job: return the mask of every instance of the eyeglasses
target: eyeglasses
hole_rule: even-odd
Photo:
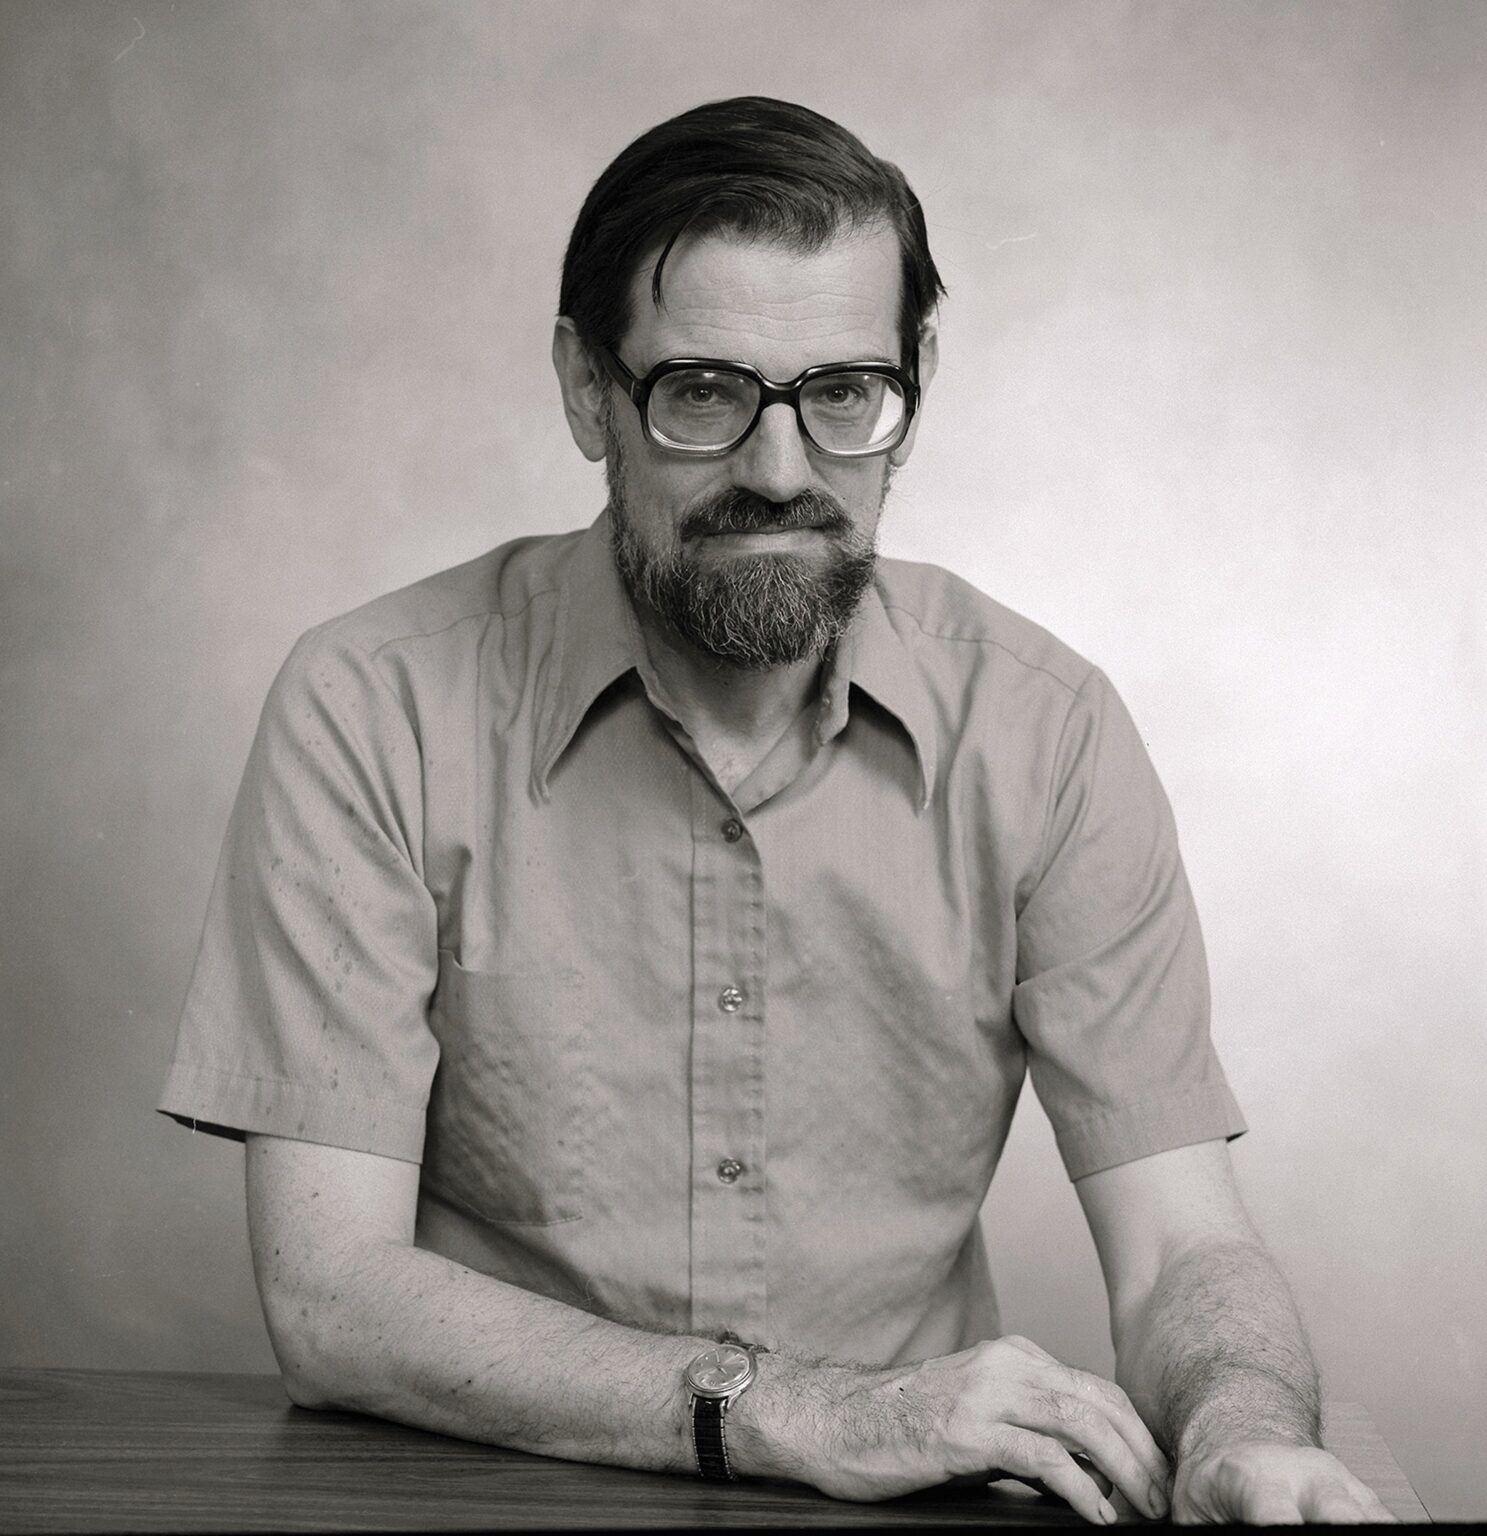
[[[860,458],[889,452],[903,442],[918,404],[919,387],[909,369],[873,360],[813,366],[785,384],[770,380],[748,364],[710,359],[680,358],[659,361],[643,378],[636,375],[608,348],[597,348],[602,360],[633,402],[652,441],[673,453],[716,457],[737,448],[756,427],[765,409],[776,404],[790,404],[805,438],[824,455],[841,458]]]

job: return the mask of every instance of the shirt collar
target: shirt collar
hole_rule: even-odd
[[[639,628],[613,559],[606,511],[579,537],[571,563],[559,586],[551,680],[544,699],[542,724],[537,734],[532,777],[533,789],[545,801],[550,773],[595,701],[611,684],[634,668],[639,670],[650,694],[652,679]],[[899,722],[914,745],[919,771],[919,810],[928,808],[935,784],[937,739],[933,714],[925,687],[875,585],[870,588],[826,668],[816,734],[823,745],[847,725],[850,688],[858,687]]]
[[[937,771],[937,734],[931,700],[900,633],[894,626],[876,583],[868,590],[846,635],[838,645],[826,675],[817,734],[821,743],[832,738],[847,725],[849,687],[860,689],[897,720],[913,743],[919,768],[918,809],[927,810],[933,795]]]
[[[559,585],[551,679],[543,701],[542,723],[535,739],[532,784],[539,797],[547,800],[549,774],[594,702],[613,682],[645,661],[643,646],[628,598],[616,568],[609,539],[607,511],[579,536],[572,560]]]

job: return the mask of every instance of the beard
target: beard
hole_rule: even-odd
[[[877,553],[873,535],[859,530],[839,500],[813,490],[784,502],[775,502],[734,486],[699,503],[686,514],[669,549],[649,548],[636,529],[627,496],[623,456],[617,438],[611,432],[606,463],[612,545],[617,567],[633,604],[652,613],[694,649],[733,670],[762,671],[821,657],[846,631],[875,573]],[[828,541],[825,553],[809,556],[790,554],[737,555],[708,563],[687,552],[684,540],[706,535],[808,527],[820,530]]]

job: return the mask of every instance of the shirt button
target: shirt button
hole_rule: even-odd
[[[721,1010],[728,1013],[737,1012],[742,1006],[744,1002],[744,994],[740,989],[734,986],[729,986],[720,993],[718,1000],[718,1005]]]
[[[743,836],[744,828],[740,821],[734,818],[729,818],[722,823],[721,829],[724,840],[730,844],[735,843]]]
[[[744,1164],[732,1158],[726,1158],[718,1164],[716,1171],[719,1181],[725,1184],[733,1184],[745,1170]]]

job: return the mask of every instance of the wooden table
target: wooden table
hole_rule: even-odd
[[[292,1407],[274,1376],[0,1369],[0,1532],[57,1532],[479,1530],[733,1526],[980,1528],[996,1524],[1084,1525],[1066,1506],[1014,1484],[937,1490],[872,1506],[840,1503],[803,1487],[762,1482],[717,1487],[689,1478],[592,1467],[478,1446],[352,1414],[307,1412]],[[1329,1415],[1328,1444],[1405,1521],[1424,1522],[1428,1516],[1361,1407],[1336,1404]]]

